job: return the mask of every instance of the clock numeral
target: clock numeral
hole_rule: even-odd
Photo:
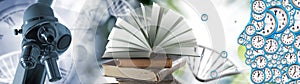
[[[15,23],[11,17],[7,17],[9,18],[4,19],[4,22],[8,24],[10,28],[11,27],[15,25]]]

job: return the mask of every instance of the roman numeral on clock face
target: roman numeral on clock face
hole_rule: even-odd
[[[4,19],[4,22],[8,24],[10,28],[15,25],[15,24],[14,20],[10,17],[8,17]]]

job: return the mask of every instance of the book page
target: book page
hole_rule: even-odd
[[[162,40],[166,38],[166,35],[167,37],[169,33],[177,26],[178,26],[178,22],[179,24],[183,19],[183,18],[179,16],[179,15],[172,11],[167,11],[167,13],[162,17],[162,21],[157,32],[157,34],[154,44],[154,46],[157,46],[161,41],[162,43]]]

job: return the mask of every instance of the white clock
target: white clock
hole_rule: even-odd
[[[296,64],[294,64],[289,67],[287,72],[289,77],[293,79],[299,79],[300,77],[300,66]]]
[[[264,21],[258,21],[252,20],[251,23],[252,24],[255,26],[256,31],[261,31],[265,25]]]
[[[263,71],[261,70],[254,70],[253,72],[252,70],[251,77],[252,82],[257,83],[262,83],[264,81],[265,77],[265,75]]]
[[[250,36],[255,34],[256,30],[254,25],[253,24],[249,24],[245,27],[245,31],[247,35],[251,35]]]
[[[267,82],[271,80],[273,75],[271,69],[270,68],[266,68],[264,69],[265,75],[265,82]]]
[[[292,53],[286,53],[284,56],[284,58],[287,60],[287,64],[291,64],[296,63],[297,59],[297,58],[296,54]]]
[[[277,25],[277,20],[274,14],[268,11],[266,14],[266,16],[264,20],[265,24],[265,26],[263,30],[262,29],[261,33],[263,36],[267,36],[271,35],[276,31]]]
[[[265,42],[265,40],[263,36],[257,35],[253,37],[252,36],[251,43],[254,48],[262,48],[264,46]]]
[[[282,34],[281,37],[281,42],[285,44],[285,45],[289,45],[293,43],[295,39],[295,38],[294,34],[290,32],[291,33],[286,34]]]
[[[289,25],[289,15],[287,11],[280,6],[273,6],[275,7],[271,7],[269,10],[273,12],[275,15],[277,19],[278,24],[276,32],[278,33],[284,31]]]
[[[266,14],[267,13],[257,14],[256,14],[252,12],[251,15],[253,19],[257,21],[261,21],[265,18]]]
[[[278,50],[279,46],[277,41],[276,40],[271,38],[271,39],[266,40],[266,42],[264,48],[265,52],[270,53],[274,53]]]
[[[277,68],[272,68],[273,77],[277,77],[281,76],[281,73],[279,69]]]
[[[290,30],[295,33],[299,33],[300,27],[300,11],[297,10],[293,17],[294,21],[294,23],[295,24],[291,25]]]
[[[290,0],[291,4],[295,7],[293,8],[300,9],[300,0]]]
[[[282,82],[286,83],[289,82],[290,79],[288,77],[286,73],[283,73],[282,76]]]
[[[296,37],[295,42],[293,44],[296,49],[300,49],[300,35],[299,35],[297,36]]]
[[[298,60],[297,58],[299,64],[300,62],[300,51],[297,51]]]
[[[261,56],[257,56],[255,59],[256,64],[257,62],[257,68],[261,69],[265,67],[266,67],[268,60],[266,59],[267,58],[262,55],[259,55]]]
[[[252,6],[251,7],[253,12],[258,13],[263,13],[266,9],[266,5],[264,1],[260,0],[256,0],[252,2]]]

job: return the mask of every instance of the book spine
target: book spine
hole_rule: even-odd
[[[171,58],[168,58],[164,59],[116,59],[115,61],[117,65],[117,66],[121,67],[125,67],[140,68],[171,68],[172,66],[172,60]]]

